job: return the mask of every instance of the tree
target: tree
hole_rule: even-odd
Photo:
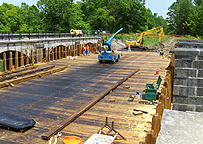
[[[194,16],[193,19],[194,24],[193,28],[192,35],[197,36],[198,35],[199,36],[203,36],[203,31],[202,27],[203,23],[203,5],[199,5],[201,6],[198,6],[197,11]]]
[[[41,15],[43,19],[45,24],[44,26],[45,30],[60,31],[62,30],[62,26],[66,18],[67,19],[69,18],[67,17],[70,12],[69,10],[70,6],[73,1],[74,0],[39,0],[37,3],[37,5],[41,13]]]
[[[194,7],[192,3],[192,0],[177,0],[177,2],[175,2],[168,8],[169,12],[166,14],[170,17],[167,19],[169,24],[168,29],[170,31],[177,34],[190,34],[191,32],[193,23],[192,18],[194,14]]]

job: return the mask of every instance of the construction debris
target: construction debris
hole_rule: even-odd
[[[131,87],[129,86],[123,86],[124,89],[129,89]]]
[[[148,112],[140,109],[135,108],[132,110],[136,111],[140,111],[144,113],[148,114]]]
[[[134,115],[139,115],[143,114],[143,112],[133,112]]]

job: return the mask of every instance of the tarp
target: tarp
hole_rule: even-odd
[[[2,112],[0,112],[0,126],[1,126],[14,129],[18,130],[23,131],[33,126],[35,125],[33,124],[37,123],[32,119],[27,118],[23,117],[8,113]]]

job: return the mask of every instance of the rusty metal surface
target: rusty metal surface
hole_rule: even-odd
[[[72,135],[79,136],[85,143],[85,140],[100,129],[105,122],[105,117],[109,117],[109,121],[114,121],[115,127],[127,140],[118,139],[114,143],[139,143],[140,141],[144,141],[145,131],[151,129],[151,124],[147,122],[151,120],[151,114],[155,114],[155,106],[149,105],[142,105],[138,103],[139,99],[136,99],[132,102],[128,102],[129,95],[133,94],[137,91],[141,92],[144,88],[146,83],[150,83],[157,80],[158,76],[154,75],[156,68],[160,70],[160,74],[164,77],[166,71],[159,68],[168,67],[169,59],[161,59],[158,53],[142,52],[122,52],[123,54],[119,62],[112,64],[107,63],[99,64],[97,59],[97,55],[93,54],[87,57],[79,57],[75,60],[70,60],[64,59],[52,62],[50,62],[51,65],[55,65],[56,67],[70,65],[70,67],[63,71],[37,79],[17,84],[13,87],[0,88],[0,107],[1,111],[9,112],[18,115],[34,119],[37,123],[33,128],[23,133],[19,133],[1,128],[0,129],[0,143],[7,143],[11,142],[16,143],[49,143],[45,140],[41,139],[41,135],[56,127],[59,127],[59,124],[70,116],[76,111],[117,82],[137,69],[141,70],[131,77],[115,90],[104,98],[78,118],[65,128],[62,131],[63,135],[57,141],[62,144],[63,137]],[[149,112],[150,113],[137,116],[132,114],[134,108],[138,108]],[[123,86],[130,86],[130,89],[123,89]],[[110,99],[115,99],[115,102],[110,102]]]

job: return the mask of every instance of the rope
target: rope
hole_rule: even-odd
[[[52,143],[52,139],[55,138],[55,140],[53,144],[56,144],[57,142],[57,138],[63,135],[62,134],[61,132],[58,132],[58,134],[51,137],[49,141],[49,144],[50,144]]]

